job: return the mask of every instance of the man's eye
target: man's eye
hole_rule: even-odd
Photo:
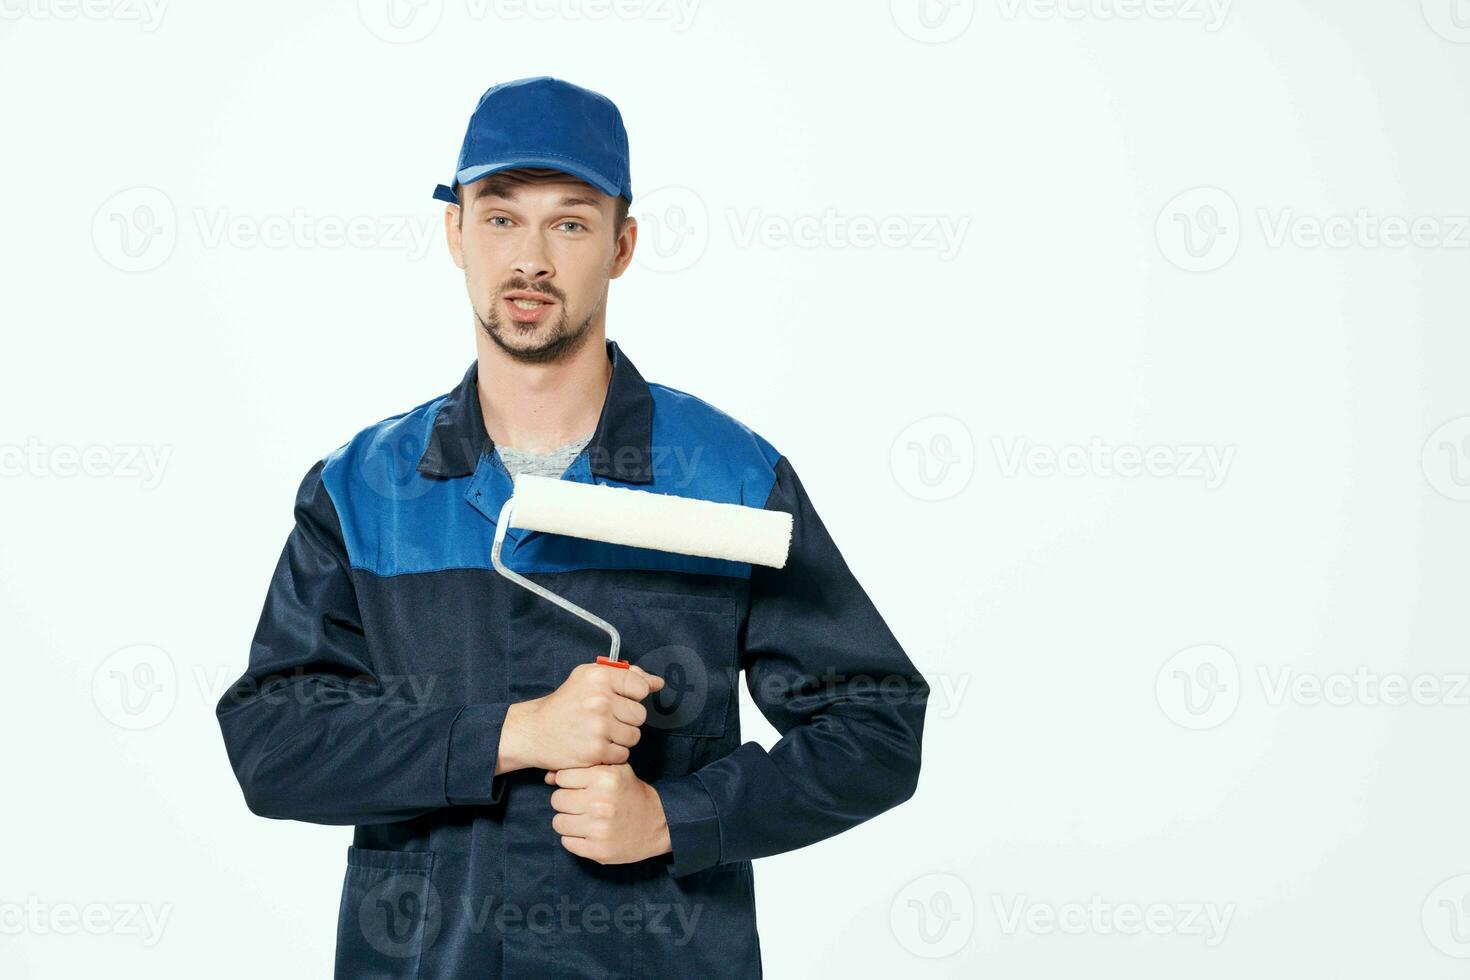
[[[557,226],[563,229],[574,232],[582,230],[585,230],[586,226],[579,222],[573,221],[566,221]]]
[[[498,227],[503,227],[506,225],[496,225],[497,222],[505,222],[508,224],[509,220],[506,216],[496,215],[492,215],[487,220],[487,222]]]

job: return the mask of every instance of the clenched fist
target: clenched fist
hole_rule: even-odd
[[[619,670],[591,662],[577,666],[554,693],[510,706],[502,730],[496,774],[527,767],[555,770],[626,763],[630,748],[638,743],[647,712],[641,701],[664,687],[664,680],[635,666]]]
[[[560,787],[550,796],[553,808],[552,829],[561,836],[563,846],[573,854],[604,864],[630,863],[671,852],[671,841],[660,797],[654,787],[638,778],[629,765],[606,765],[588,768],[547,772],[545,782]]]

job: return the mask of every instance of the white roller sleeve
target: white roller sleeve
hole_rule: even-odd
[[[521,473],[515,477],[511,527],[683,554],[758,564],[780,568],[786,563],[793,527],[792,514],[741,505],[715,502],[646,491],[582,483]]]

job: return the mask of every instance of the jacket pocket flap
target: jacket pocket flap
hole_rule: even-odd
[[[353,846],[348,848],[348,866],[353,867],[429,873],[432,869],[434,854],[430,851],[406,851],[367,849]]]

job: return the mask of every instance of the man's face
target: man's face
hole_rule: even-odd
[[[464,272],[472,308],[483,332],[502,350],[519,361],[535,363],[553,362],[582,345],[595,325],[604,323],[609,280],[620,277],[631,260],[636,238],[636,221],[630,217],[615,235],[616,199],[565,174],[548,171],[504,171],[459,188],[464,211],[452,206],[446,210],[446,226],[451,254]]]

